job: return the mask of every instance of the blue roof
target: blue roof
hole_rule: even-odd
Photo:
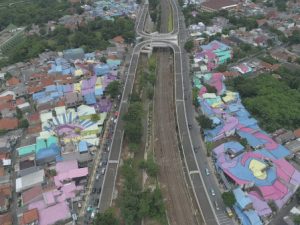
[[[236,200],[236,204],[242,209],[243,209],[248,205],[252,203],[251,199],[247,196],[245,194],[241,189],[242,188],[237,188],[233,190],[233,194],[234,194]]]
[[[263,225],[263,224],[260,219],[256,212],[253,210],[242,211],[237,205],[234,205],[233,207],[240,220],[242,225]]]
[[[264,143],[261,139],[257,138],[253,135],[249,133],[238,130],[237,132],[240,137],[245,138],[246,138],[249,145],[254,148],[258,147],[264,144]]]
[[[87,105],[91,105],[96,104],[96,98],[94,93],[86,93],[88,94],[84,95],[84,99]]]
[[[79,152],[87,152],[88,150],[88,145],[86,141],[80,141],[78,146],[79,150]]]

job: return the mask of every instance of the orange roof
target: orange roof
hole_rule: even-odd
[[[20,83],[20,80],[18,78],[14,77],[10,78],[10,79],[6,81],[6,85],[9,86],[14,86]]]
[[[3,176],[5,176],[5,171],[3,166],[0,166],[0,177]]]
[[[294,132],[294,136],[295,134],[296,138],[300,138],[300,128],[296,129]]]
[[[119,35],[120,36],[117,36],[113,38],[114,42],[121,44],[125,43],[124,42],[124,38],[123,37]]]
[[[30,210],[29,210],[23,213],[23,215],[22,220],[23,224],[29,224],[34,222],[38,220],[39,218],[38,214],[38,210],[35,208]]]
[[[15,118],[2,118],[4,119],[0,119],[0,130],[9,130],[16,129],[18,126],[18,120]]]
[[[28,86],[27,89],[28,94],[32,94],[43,90],[43,86],[39,85],[37,86]]]
[[[8,185],[1,185],[0,188],[0,193],[4,194],[2,195],[9,197],[7,196],[11,196],[12,190],[10,184],[6,184]]]

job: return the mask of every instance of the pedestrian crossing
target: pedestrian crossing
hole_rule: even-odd
[[[234,221],[230,218],[227,215],[224,211],[216,211],[217,216],[219,223],[219,225],[235,225]]]

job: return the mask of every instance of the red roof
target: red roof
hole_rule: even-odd
[[[22,193],[22,199],[24,204],[27,204],[33,200],[40,196],[42,196],[42,192],[43,193],[41,185],[36,185],[38,186],[35,186],[27,190]]]
[[[36,93],[42,91],[44,87],[40,85],[36,85],[38,86],[28,86],[27,89],[28,94],[31,94]]]
[[[34,209],[29,210],[23,213],[23,215],[22,220],[23,224],[30,224],[36,221],[38,221],[39,217],[38,215],[38,211],[35,207]]]
[[[12,218],[10,213],[6,213],[1,215],[0,216],[0,224],[3,225],[12,225]]]
[[[28,127],[27,132],[29,134],[33,134],[41,132],[42,130],[41,124],[36,124],[38,125],[35,125]]]
[[[0,119],[0,130],[9,130],[16,129],[18,126],[18,120],[15,118],[2,118],[4,119]]]
[[[20,83],[20,80],[18,78],[14,77],[10,78],[10,79],[6,81],[6,85],[9,86],[14,86]]]
[[[34,122],[40,121],[40,115],[37,111],[36,113],[33,113],[31,114],[27,117],[29,121]]]

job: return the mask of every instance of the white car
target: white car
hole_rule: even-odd
[[[208,168],[206,168],[205,171],[206,175],[208,176],[210,174]]]
[[[215,196],[215,192],[212,188],[211,191],[212,196]]]
[[[106,168],[102,168],[101,174],[104,175],[105,173]]]

